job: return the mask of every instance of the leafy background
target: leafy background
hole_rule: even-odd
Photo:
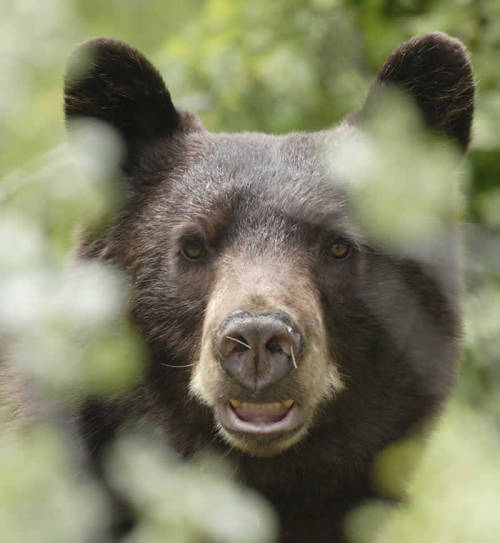
[[[438,428],[433,431],[423,452],[418,439],[396,444],[381,455],[374,473],[386,490],[396,492],[404,481],[409,482],[410,502],[396,509],[383,503],[370,503],[355,512],[346,525],[353,542],[498,542],[500,497],[499,442],[500,404],[500,91],[500,2],[496,0],[169,0],[43,0],[0,0],[0,124],[2,147],[0,166],[0,325],[5,363],[35,386],[40,403],[21,384],[17,393],[25,410],[43,414],[36,423],[14,424],[9,392],[0,391],[0,530],[1,541],[100,541],[109,511],[101,489],[78,469],[80,453],[63,407],[67,398],[78,393],[116,394],[140,376],[142,352],[123,318],[125,287],[112,270],[68,264],[76,226],[104,212],[113,196],[106,182],[118,153],[113,138],[92,136],[83,130],[76,146],[67,146],[62,113],[62,79],[67,55],[78,43],[92,36],[110,36],[125,40],[144,52],[160,69],[177,104],[197,112],[208,129],[216,131],[258,130],[278,133],[326,128],[361,105],[377,69],[395,46],[415,34],[437,30],[459,37],[469,49],[479,89],[472,146],[463,170],[466,204],[463,214],[465,297],[464,355],[460,383]],[[123,437],[110,470],[115,484],[130,494],[142,520],[131,541],[273,541],[275,530],[274,514],[259,497],[237,486],[228,467],[206,457],[185,466],[154,437],[134,434]],[[419,469],[411,476],[410,466],[419,458]]]

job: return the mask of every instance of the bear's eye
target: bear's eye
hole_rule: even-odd
[[[337,241],[329,246],[326,251],[326,254],[331,257],[339,260],[347,258],[350,253],[352,248],[350,244],[346,242],[342,241]]]
[[[204,245],[202,241],[198,239],[191,238],[183,241],[181,248],[181,253],[183,257],[190,261],[198,261],[202,259],[206,256],[206,250]]]

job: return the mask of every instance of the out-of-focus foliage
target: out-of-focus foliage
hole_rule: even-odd
[[[460,189],[456,169],[461,160],[456,150],[427,132],[417,111],[406,97],[392,89],[385,89],[385,93],[379,93],[376,110],[369,122],[365,123],[363,134],[355,131],[332,149],[325,149],[334,182],[340,181],[344,183],[352,201],[357,223],[379,246],[392,250],[403,251],[419,260],[423,256],[418,252],[425,248],[431,249],[444,240],[447,232],[456,222],[461,210]]]
[[[349,516],[347,530],[353,543],[395,543],[401,541],[416,543],[447,541],[455,543],[495,543],[498,539],[500,523],[497,513],[500,496],[500,473],[498,469],[498,459],[500,452],[500,441],[497,421],[484,413],[479,413],[454,401],[427,444],[408,441],[393,445],[381,455],[378,470],[385,485],[397,486],[399,479],[407,483],[410,478],[409,492],[411,497],[410,502],[397,508],[381,501],[362,506]],[[407,477],[416,463],[418,468],[414,477]]]
[[[103,541],[105,524],[110,510],[106,499],[100,492],[99,488],[76,469],[77,464],[74,459],[80,457],[75,442],[71,443],[61,430],[46,424],[22,432],[7,431],[4,425],[0,432],[1,443],[0,450],[0,540],[22,543],[31,543],[35,541],[59,543],[93,541]],[[6,423],[0,419],[0,424]]]
[[[128,435],[119,442],[110,455],[109,468],[114,486],[122,491],[137,511],[140,521],[139,525],[125,541],[132,543],[153,543],[167,540],[176,542],[213,541],[247,543],[257,543],[270,541],[275,527],[275,516],[259,496],[233,483],[230,471],[219,459],[203,457],[186,463],[165,449],[165,444],[154,438],[154,434],[143,432],[142,435]]]
[[[106,502],[99,489],[79,471],[79,457],[63,400],[86,393],[114,395],[132,384],[141,375],[143,354],[125,320],[126,281],[107,268],[69,264],[74,231],[78,224],[96,225],[116,199],[114,179],[120,145],[107,132],[80,130],[67,145],[62,114],[62,76],[69,51],[80,41],[98,34],[122,39],[141,49],[162,71],[176,103],[199,114],[209,130],[282,132],[326,128],[361,105],[376,70],[395,46],[415,34],[437,30],[459,37],[469,48],[479,91],[473,142],[464,171],[466,201],[464,266],[466,278],[463,374],[451,408],[423,452],[415,442],[396,444],[379,459],[376,477],[389,494],[400,487],[399,478],[410,478],[410,503],[397,510],[384,504],[370,504],[352,516],[348,527],[355,542],[493,542],[500,531],[497,509],[500,505],[498,472],[500,404],[500,83],[500,0],[182,0],[111,0],[105,3],[94,0],[0,0],[0,128],[2,147],[0,166],[0,330],[3,364],[24,376],[33,388],[19,393],[21,399],[37,390],[44,412],[40,414],[35,397],[23,425],[12,424],[11,397],[0,395],[0,529],[1,541],[87,541],[98,536],[106,521]],[[198,541],[208,536],[221,541],[272,541],[273,515],[256,496],[239,491],[225,469],[205,461],[185,467],[161,446],[127,435],[118,445],[118,465],[109,467],[116,484],[131,491],[142,520],[131,540],[163,541],[166,531],[175,535],[171,541]],[[408,163],[404,181],[411,182],[417,174],[437,182],[447,169],[446,165],[432,160],[432,152],[414,157],[400,140],[401,150],[390,165],[390,183],[399,190],[397,169]],[[442,200],[442,188],[428,183],[415,193],[419,207],[431,203],[430,219],[449,208],[432,205]],[[408,465],[422,455],[422,463],[414,478],[410,477]],[[205,510],[218,501],[226,505],[218,510]]]

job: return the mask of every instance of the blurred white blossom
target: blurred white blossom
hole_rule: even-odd
[[[413,247],[413,251],[439,241],[461,214],[462,208],[459,173],[461,161],[457,153],[443,142],[430,137],[424,129],[417,113],[409,101],[394,91],[387,91],[378,97],[380,103],[370,119],[359,128],[340,127],[336,138],[325,148],[329,162],[328,167],[332,183],[343,188],[352,200],[355,216],[365,234],[383,247],[394,248]]]
[[[165,446],[150,435],[132,435],[122,439],[113,451],[108,464],[114,483],[132,502],[139,515],[139,524],[126,540],[131,543],[189,542],[208,539],[222,543],[267,543],[275,540],[277,524],[275,516],[267,504],[255,492],[245,489],[233,481],[230,472],[220,460],[208,458],[198,459],[188,463],[180,461],[172,452],[166,455]]]

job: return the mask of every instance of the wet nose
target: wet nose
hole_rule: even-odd
[[[214,336],[214,349],[221,365],[227,374],[239,384],[245,388],[254,392],[261,391],[279,382],[292,370],[297,367],[301,356],[303,340],[301,333],[290,315],[280,310],[252,311],[237,310],[228,315],[219,329]]]

